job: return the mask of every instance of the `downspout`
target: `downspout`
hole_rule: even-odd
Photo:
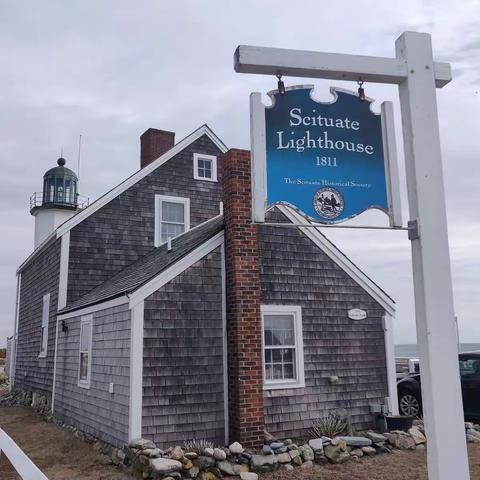
[[[398,404],[397,385],[395,355],[394,345],[393,322],[394,315],[390,313],[386,312],[383,318],[384,335],[385,341],[385,352],[387,373],[389,413],[395,416],[399,414]]]

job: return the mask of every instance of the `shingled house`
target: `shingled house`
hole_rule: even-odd
[[[118,447],[134,437],[148,437],[162,446],[202,437],[219,443],[238,440],[249,446],[260,443],[264,430],[280,437],[304,436],[314,418],[334,408],[347,408],[353,425],[362,429],[373,425],[373,409],[383,405],[396,412],[396,389],[391,328],[395,302],[315,228],[251,225],[250,152],[228,149],[209,127],[203,126],[176,144],[173,133],[149,128],[141,137],[141,169],[84,209],[79,207],[76,175],[66,167],[63,159],[44,175],[44,193],[31,205],[35,221],[35,250],[18,269],[16,321],[10,366],[13,388],[46,397],[56,417]],[[288,206],[278,205],[268,211],[268,220],[303,224],[307,221]],[[352,320],[347,313],[353,309],[363,309],[367,318]]]

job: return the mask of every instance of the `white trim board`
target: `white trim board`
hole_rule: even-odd
[[[57,317],[58,320],[62,320],[74,317],[85,315],[109,308],[110,308],[127,303],[129,302],[128,296],[124,294],[116,298],[92,305],[83,308],[60,314]]]
[[[67,303],[68,274],[69,260],[70,238],[70,231],[68,231],[63,235],[61,237],[61,242],[60,265],[58,295],[57,307],[57,311],[58,311],[65,307]]]
[[[307,227],[305,228],[299,227],[300,230],[311,240],[330,258],[381,305],[390,315],[394,316],[395,312],[395,302],[384,292],[363,272],[352,262],[332,243],[316,228]],[[293,223],[302,223],[311,225],[304,217],[290,208],[284,205],[277,205],[278,209]]]
[[[104,206],[112,200],[156,169],[165,163],[203,135],[207,135],[224,154],[228,149],[207,125],[204,125],[183,139],[164,154],[128,178],[98,199],[86,208],[64,223],[57,229],[57,238],[80,223],[89,216]]]

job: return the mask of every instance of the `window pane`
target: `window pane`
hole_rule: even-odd
[[[282,354],[282,358],[283,362],[293,363],[293,349],[283,349],[281,350]]]
[[[41,352],[44,352],[45,350],[46,339],[47,333],[47,328],[44,326],[42,326],[41,329]]]
[[[90,337],[91,327],[91,323],[83,323],[81,327],[80,349],[80,351],[88,351],[89,349]]]
[[[199,158],[198,161],[198,176],[202,178],[212,178],[212,160]]]
[[[184,225],[172,224],[164,222],[163,222],[161,226],[161,242],[164,243],[170,238],[173,238],[179,235],[185,231],[185,227]]]
[[[273,370],[272,365],[266,365],[265,370],[265,377],[268,381],[269,380],[273,379]]]
[[[272,361],[275,363],[281,363],[282,361],[282,357],[281,350],[279,349],[274,349],[270,352],[272,352]]]
[[[264,315],[265,341],[265,345],[294,345],[294,319],[293,315]]]
[[[293,363],[289,364],[284,364],[284,379],[295,379],[294,371],[294,367]]]
[[[273,378],[276,379],[283,379],[282,366],[281,364],[273,364]]]
[[[88,378],[88,353],[81,353],[80,356],[80,380],[87,380]]]
[[[184,223],[184,204],[182,203],[163,201],[161,209],[162,211],[162,221],[180,223]]]

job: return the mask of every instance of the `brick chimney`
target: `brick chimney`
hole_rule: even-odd
[[[140,158],[141,162],[141,168],[143,168],[159,157],[174,146],[175,142],[175,133],[173,132],[161,130],[153,128],[149,128],[140,136],[141,150]]]
[[[224,211],[226,246],[226,289],[227,311],[229,399],[230,441],[237,440],[247,447],[259,447],[263,442],[264,418],[263,391],[262,334],[260,304],[261,300],[260,267],[258,245],[258,225],[251,225],[251,209],[252,205],[250,171],[250,152],[242,150],[230,150],[224,155],[223,177]]]

